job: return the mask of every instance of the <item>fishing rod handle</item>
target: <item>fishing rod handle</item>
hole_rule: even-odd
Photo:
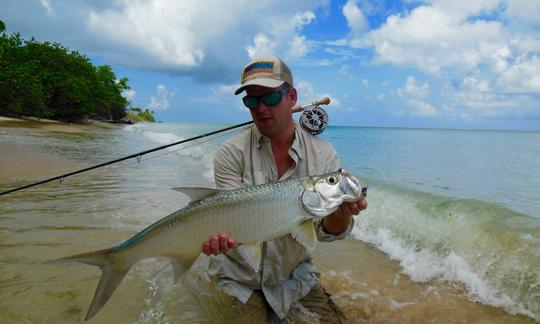
[[[294,113],[299,112],[307,108],[314,107],[314,106],[327,105],[330,103],[330,99],[327,97],[325,97],[321,99],[322,100],[312,102],[311,104],[303,106],[300,105],[292,108],[292,112]]]

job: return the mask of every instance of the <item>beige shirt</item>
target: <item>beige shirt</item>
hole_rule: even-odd
[[[254,272],[235,250],[210,258],[209,273],[216,276],[219,284],[227,294],[234,296],[244,303],[248,300],[254,289],[261,289],[271,307],[280,318],[284,318],[287,314],[291,304],[305,296],[317,282],[316,270],[311,261],[311,255],[304,246],[300,244],[289,235],[284,236],[264,243],[260,272]],[[294,164],[278,180],[278,172],[273,156],[270,139],[260,133],[255,126],[246,129],[223,144],[216,155],[214,167],[215,180],[217,189],[231,189],[280,181],[303,176],[323,174],[337,170],[339,166],[339,159],[333,147],[325,141],[304,131],[300,126],[296,125],[295,138],[289,152]],[[337,236],[324,233],[320,220],[316,225],[319,241],[330,241],[345,238],[351,231],[353,224],[343,233]]]

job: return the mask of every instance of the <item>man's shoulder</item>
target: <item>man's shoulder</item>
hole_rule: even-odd
[[[238,159],[243,156],[244,152],[249,145],[252,135],[252,126],[242,130],[238,133],[232,136],[224,142],[222,143],[217,152],[217,157],[229,156]]]
[[[239,148],[241,149],[247,142],[251,141],[252,131],[253,126],[242,130],[238,133],[232,136],[224,142],[221,146],[221,148],[227,147],[230,148]]]
[[[297,125],[298,133],[301,137],[303,143],[304,141],[304,145],[308,145],[317,151],[321,151],[331,153],[335,153],[335,150],[332,144],[327,141],[316,135],[312,135],[301,127],[302,126]]]

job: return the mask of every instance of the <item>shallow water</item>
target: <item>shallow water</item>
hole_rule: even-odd
[[[447,322],[525,323],[540,319],[540,198],[539,171],[531,166],[539,155],[538,133],[337,128],[330,128],[322,135],[332,142],[340,153],[343,166],[357,174],[369,185],[369,207],[357,220],[354,235],[344,241],[318,244],[315,261],[321,272],[321,280],[353,322],[388,323]],[[215,151],[224,138],[207,139],[142,158],[140,162],[133,160],[0,198],[0,322],[77,322],[83,320],[100,276],[97,268],[78,264],[43,264],[47,260],[116,245],[146,226],[185,205],[185,197],[169,189],[178,186],[210,186],[212,182],[212,160]],[[171,267],[165,260],[145,260],[134,267],[108,303],[92,321],[98,323],[151,323],[234,322],[231,299],[220,292],[203,274],[207,258],[201,257],[193,270],[178,283],[173,284]],[[38,150],[60,155],[78,167],[101,162],[202,133],[220,127],[211,125],[143,124],[109,129],[94,129],[84,133],[38,132],[21,128],[0,129],[0,140],[29,145]],[[25,183],[18,181],[0,184],[0,190]],[[504,168],[506,177],[497,177]]]

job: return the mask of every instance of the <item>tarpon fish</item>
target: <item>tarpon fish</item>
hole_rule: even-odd
[[[335,172],[323,175],[298,178],[281,182],[247,187],[235,190],[219,190],[207,188],[173,188],[189,196],[191,200],[187,206],[154,223],[119,245],[107,249],[65,257],[51,262],[78,262],[101,267],[102,275],[90,307],[86,315],[85,321],[96,315],[109,299],[131,267],[140,260],[151,257],[166,257],[170,259],[173,269],[175,282],[188,271],[201,252],[203,243],[216,233],[227,233],[239,243],[237,250],[242,257],[255,271],[259,270],[261,259],[261,243],[291,233],[292,237],[312,252],[316,245],[315,221],[334,212],[344,202],[359,201],[365,194],[366,189],[361,186],[359,180],[351,174],[340,169]]]

